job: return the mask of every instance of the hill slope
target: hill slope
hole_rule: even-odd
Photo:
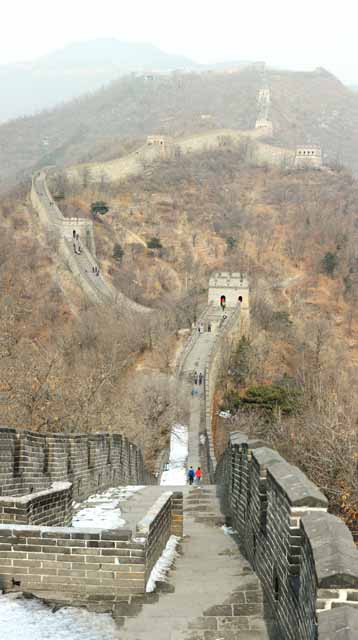
[[[99,39],[97,40],[72,44],[32,62],[20,64],[12,64],[0,66],[0,81],[2,98],[0,106],[0,122],[46,109],[97,89],[122,75],[131,71],[138,71],[142,72],[147,70],[166,71],[178,68],[193,69],[197,67],[196,63],[182,56],[167,54],[151,44],[121,42],[115,39]]]
[[[17,179],[31,174],[35,168],[50,164],[65,165],[94,160],[107,160],[124,155],[137,146],[151,133],[162,133],[177,137],[219,128],[248,129],[253,128],[258,112],[257,94],[264,84],[268,84],[271,91],[271,118],[274,124],[274,144],[291,147],[298,143],[310,141],[321,143],[328,161],[339,161],[358,173],[358,95],[344,86],[333,76],[323,70],[310,73],[281,72],[269,70],[264,74],[262,68],[253,66],[232,73],[218,72],[173,74],[165,76],[125,77],[93,95],[81,98],[52,111],[8,123],[0,126],[0,188]]]

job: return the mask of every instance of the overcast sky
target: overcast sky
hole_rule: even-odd
[[[103,37],[114,37],[126,41],[143,41],[153,43],[168,52],[184,54],[200,62],[209,62],[225,60],[264,60],[270,65],[307,69],[323,66],[335,73],[345,82],[358,82],[358,0],[302,0],[295,2],[291,0],[59,0],[2,0],[2,18],[0,24],[0,64],[33,59],[72,42]]]

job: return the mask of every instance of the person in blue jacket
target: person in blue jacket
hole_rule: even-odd
[[[188,471],[187,476],[188,474],[188,480],[190,485],[192,485],[194,481],[195,473],[193,467],[191,466]]]

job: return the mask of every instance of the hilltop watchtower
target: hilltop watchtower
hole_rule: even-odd
[[[237,272],[233,273],[229,272],[219,272],[212,275],[209,281],[209,286],[208,303],[220,308],[224,304],[225,308],[232,309],[241,303],[243,311],[249,308],[249,287],[247,279],[242,273]]]
[[[159,151],[159,154],[164,157],[168,157],[171,156],[174,146],[173,140],[170,136],[160,135],[148,135],[146,143],[147,147],[151,147],[157,151]]]
[[[308,168],[310,167],[318,169],[322,167],[323,163],[322,156],[322,148],[318,145],[299,145],[296,149],[295,159],[294,164],[296,168],[304,167]]]

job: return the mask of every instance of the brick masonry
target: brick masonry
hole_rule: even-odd
[[[350,532],[343,522],[327,512],[327,500],[315,485],[297,468],[289,464],[276,452],[270,449],[261,441],[249,440],[244,433],[232,433],[230,443],[216,470],[216,479],[220,486],[225,509],[240,537],[247,556],[260,579],[273,616],[285,640],[312,640],[341,637],[340,633],[345,629],[345,639],[357,638],[358,618],[358,555]]]
[[[139,485],[155,484],[156,480],[145,468],[141,452],[137,447],[120,434],[107,433],[70,435],[33,433],[29,431],[17,431],[11,428],[0,427],[0,497],[10,496],[13,498],[33,494],[51,489],[55,482],[71,482],[74,499],[81,500],[98,491],[111,486],[132,484]],[[5,522],[3,513],[2,522]]]
[[[60,483],[56,482],[48,489],[20,497],[0,496],[0,523],[23,524],[61,526],[70,526],[72,519],[72,487],[71,483]]]
[[[137,525],[137,536],[146,539],[146,581],[147,581],[154,566],[159,558],[171,535],[182,537],[183,533],[183,494],[179,492],[164,492],[158,499],[146,515]]]
[[[91,606],[97,606],[102,603],[103,610],[114,610],[118,603],[132,597],[145,594],[147,580],[156,561],[160,556],[171,533],[182,534],[182,494],[167,492],[161,496],[138,526],[134,538],[131,530],[75,529],[63,527],[36,527],[28,525],[0,525],[0,590],[28,592],[50,600],[63,601]]]

